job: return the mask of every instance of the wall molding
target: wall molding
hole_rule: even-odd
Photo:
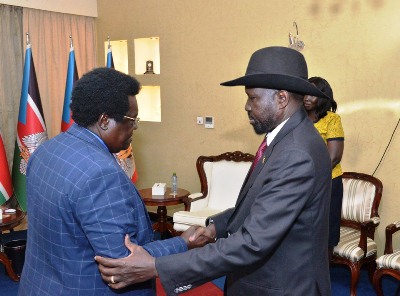
[[[1,0],[0,4],[5,4],[14,6],[18,6],[48,11],[79,15],[94,17],[98,17],[97,4],[97,0],[87,0],[83,1],[79,0],[61,0],[57,1],[39,0]]]

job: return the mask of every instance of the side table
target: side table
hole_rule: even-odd
[[[176,235],[172,224],[167,221],[167,206],[176,205],[180,204],[185,203],[185,199],[189,196],[190,192],[184,189],[180,188],[177,189],[177,194],[173,195],[171,192],[171,188],[167,186],[165,195],[152,195],[152,188],[147,188],[139,190],[139,192],[146,206],[157,206],[157,222],[153,224],[153,230],[160,232],[162,239],[166,238],[166,233],[169,232],[172,236]]]
[[[3,251],[3,249],[2,232],[7,230],[12,231],[14,227],[18,226],[22,221],[26,214],[23,212],[17,209],[15,213],[11,214],[8,214],[4,213],[4,208],[2,218],[0,221],[0,243],[1,247],[0,256],[0,263],[2,263],[5,267],[7,273],[11,279],[15,281],[19,281],[19,277],[14,271],[12,268],[11,261],[6,255]]]

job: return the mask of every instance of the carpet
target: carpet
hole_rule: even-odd
[[[202,285],[191,290],[181,294],[183,296],[223,296],[223,290],[221,289],[216,285],[212,282],[209,282]],[[159,279],[157,278],[156,282],[156,286],[157,296],[166,296],[166,294]]]
[[[332,290],[332,296],[349,296],[350,292],[350,270],[344,266],[337,266],[331,266],[330,271]],[[223,289],[225,278],[223,277],[206,284],[205,284],[185,293],[181,294],[183,296],[223,296]],[[369,280],[367,270],[362,269],[359,283],[357,289],[357,296],[377,296],[372,285]],[[391,277],[384,277],[382,281],[382,287],[385,296],[400,296],[400,282]],[[157,279],[157,296],[166,296],[161,284]]]
[[[350,273],[346,268],[339,266],[332,266],[330,270],[332,286],[332,296],[349,296],[350,277]],[[221,278],[205,284],[180,295],[184,296],[223,296],[223,288],[224,278]],[[18,283],[11,280],[6,274],[5,269],[0,267],[0,296],[17,296],[18,290]],[[383,290],[385,296],[400,296],[400,282],[390,277],[383,277]],[[357,291],[359,296],[376,296],[372,286],[368,279],[367,271],[362,270],[360,280]],[[164,296],[166,295],[158,279],[157,282],[157,296]]]
[[[347,267],[339,265],[335,265],[330,267],[330,271],[332,291],[332,296],[348,296],[350,293],[350,271]],[[377,296],[373,288],[372,284],[369,280],[368,271],[362,268],[358,285],[357,286],[357,296]],[[400,282],[391,277],[386,277],[386,276],[382,278],[382,286],[383,292],[385,296],[400,296]]]

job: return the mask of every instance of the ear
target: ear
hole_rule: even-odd
[[[290,96],[288,92],[284,90],[279,90],[277,96],[278,96],[277,101],[278,99],[278,104],[280,109],[286,108],[289,103],[289,100]]]
[[[110,120],[107,114],[104,113],[100,115],[97,124],[98,122],[98,124],[102,130],[107,130],[108,128],[108,124]]]

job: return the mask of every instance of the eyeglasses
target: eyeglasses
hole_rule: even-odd
[[[140,119],[139,117],[135,118],[128,116],[125,115],[122,117],[132,121],[137,125],[138,125],[138,124],[140,120]]]

